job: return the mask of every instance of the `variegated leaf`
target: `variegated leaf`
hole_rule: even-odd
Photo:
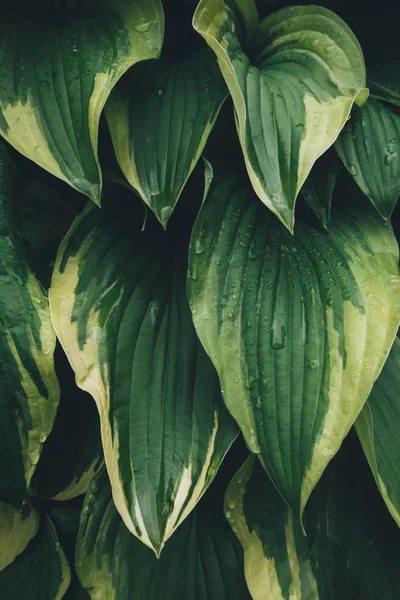
[[[56,338],[50,319],[48,301],[45,293],[26,261],[21,240],[14,221],[16,173],[2,144],[0,150],[0,358],[0,457],[0,498],[21,501],[25,495],[40,457],[43,443],[52,429],[59,400],[59,386],[54,367],[53,356]]]
[[[366,404],[355,423],[355,427],[379,489],[386,504],[396,522],[400,527],[400,340],[396,338],[382,371],[374,386]]]
[[[250,179],[257,195],[279,218],[291,232],[294,226],[294,210],[296,198],[314,163],[334,142],[346,122],[354,102],[361,105],[366,99],[364,59],[357,39],[341,19],[329,10],[319,6],[302,6],[288,7],[273,13],[259,23],[255,0],[201,0],[194,16],[193,25],[216,53],[220,67],[233,99],[239,137]]]
[[[356,198],[341,198],[343,207],[336,209],[328,234],[306,221],[300,222],[294,237],[259,203],[247,181],[235,171],[224,175],[215,171],[211,192],[203,204],[192,233],[189,261],[188,293],[196,330],[219,375],[225,403],[241,429],[250,449],[258,454],[269,476],[300,520],[309,495],[329,462],[336,453],[365,402],[386,358],[400,322],[400,284],[397,243],[391,228],[378,217],[354,206]]]
[[[187,239],[173,231],[168,236],[153,219],[141,233],[142,211],[129,193],[123,196],[121,189],[118,201],[111,195],[101,212],[89,205],[75,221],[59,250],[50,292],[52,318],[59,338],[75,371],[78,385],[94,397],[99,411],[105,459],[112,485],[115,503],[128,528],[159,555],[166,541],[190,512],[212,480],[224,456],[237,434],[236,426],[223,405],[216,373],[195,334],[185,293]]]
[[[23,9],[10,5],[3,7],[0,28],[0,132],[18,151],[100,204],[101,188],[101,172],[97,154],[99,119],[110,91],[126,70],[138,61],[155,58],[159,55],[163,38],[163,13],[160,0],[106,0],[93,4],[89,10],[83,1],[77,10],[79,16],[51,19],[49,15],[41,16],[35,5]]]
[[[174,61],[166,58],[138,65],[127,74],[114,89],[106,106],[106,114],[116,155],[121,168],[129,182],[153,211],[161,223],[165,227],[188,179],[200,156],[227,94],[227,90],[213,53],[206,48]]]
[[[152,552],[131,535],[121,519],[114,505],[107,476],[99,474],[90,486],[83,509],[76,551],[76,562],[78,577],[92,600],[206,600],[250,600],[243,574],[243,554],[240,545],[230,531],[222,512],[222,502],[208,502],[205,497],[167,543],[166,548],[158,561]]]

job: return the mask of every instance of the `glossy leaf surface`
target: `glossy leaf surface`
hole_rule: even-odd
[[[354,102],[361,104],[366,100],[364,59],[357,39],[341,19],[329,10],[318,6],[304,6],[288,7],[273,13],[259,24],[255,1],[201,0],[194,16],[193,25],[216,53],[221,70],[233,99],[239,136],[249,176],[255,191],[259,197],[286,226],[292,232],[294,225],[294,209],[296,198],[314,163],[334,142],[346,122]]]
[[[350,199],[343,199],[344,209],[336,210],[328,234],[306,222],[300,222],[295,236],[290,235],[258,201],[247,182],[236,173],[222,175],[215,171],[212,189],[201,210],[192,233],[189,261],[188,294],[196,330],[219,375],[225,403],[241,429],[250,449],[258,454],[272,481],[300,519],[309,496],[325,468],[335,454],[365,402],[386,358],[400,322],[398,248],[392,230],[379,217],[351,206]]]
[[[216,372],[196,336],[185,293],[187,241],[175,233],[165,234],[153,219],[142,233],[142,210],[131,194],[117,198],[112,197],[101,211],[89,205],[76,220],[59,251],[50,292],[52,317],[59,338],[75,371],[78,385],[94,397],[99,411],[105,459],[112,484],[116,505],[128,528],[158,554],[176,528],[190,512],[212,480],[224,456],[237,434],[237,428],[223,404]]]
[[[391,215],[400,195],[400,116],[384,103],[371,99],[362,108],[355,107],[352,117],[339,136],[335,146],[345,166],[365,195],[369,197],[372,203],[383,218],[388,219]]]
[[[107,477],[103,474],[93,482],[86,497],[78,540],[76,560],[78,576],[92,599],[135,600],[173,600],[250,600],[243,577],[243,554],[222,513],[222,505],[207,503],[205,498],[178,529],[169,541],[159,560],[127,530],[113,503]]]
[[[35,7],[13,8],[12,4],[3,10],[0,28],[0,134],[21,153],[92,199],[95,203],[100,204],[101,188],[101,172],[97,154],[99,120],[106,100],[112,88],[125,71],[136,62],[157,57],[160,52],[163,36],[163,12],[160,0],[106,0],[87,7],[83,1],[75,19],[53,19],[47,15],[42,17]]]
[[[227,94],[227,90],[213,53],[206,48],[188,55],[177,61],[162,59],[138,65],[116,86],[107,104],[106,114],[117,158],[126,177],[165,228],[184,186],[199,158]]]

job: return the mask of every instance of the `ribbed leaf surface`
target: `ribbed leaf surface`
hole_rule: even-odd
[[[366,100],[364,60],[358,41],[342,20],[329,10],[318,6],[304,6],[288,7],[271,14],[259,24],[254,1],[201,0],[194,16],[194,26],[216,53],[220,67],[233,99],[239,136],[248,172],[255,191],[260,198],[292,232],[294,224],[294,209],[296,198],[314,163],[333,143],[346,122],[355,101],[361,104]]]
[[[213,53],[207,48],[176,61],[162,59],[138,65],[125,76],[113,91],[107,104],[106,113],[116,155],[122,170],[130,183],[140,194],[142,198],[153,211],[161,223],[165,227],[180,196],[184,186],[199,158],[226,96],[227,90]]]
[[[52,317],[59,338],[75,371],[78,385],[94,397],[99,411],[105,458],[117,507],[128,528],[146,544],[158,553],[178,525],[191,511],[213,478],[224,456],[237,434],[237,428],[223,405],[216,373],[196,336],[185,292],[187,239],[182,246],[176,233],[164,234],[160,226],[152,220],[141,233],[142,211],[130,194],[125,198],[110,198],[102,211],[90,206],[78,217],[59,250],[50,293]]]
[[[362,108],[355,107],[352,117],[339,136],[335,146],[344,164],[365,195],[369,197],[372,203],[383,218],[388,219],[391,215],[400,195],[400,116],[393,111],[388,105],[378,101],[370,99]]]
[[[0,134],[20,152],[56,176],[67,182],[99,204],[101,192],[101,172],[97,157],[99,119],[106,100],[112,88],[124,72],[136,62],[157,57],[160,52],[163,36],[163,14],[160,0],[103,0],[86,9],[82,1],[81,13],[73,19],[60,20],[41,17],[37,7],[21,9],[10,6],[3,8],[0,29],[1,44],[0,53]]]
[[[77,571],[81,582],[93,600],[203,600],[250,600],[243,577],[243,554],[239,544],[230,531],[222,513],[222,505],[213,507],[203,501],[199,505],[179,528],[168,543],[159,560],[127,530],[113,503],[107,478],[104,474],[94,480],[85,499],[78,540],[76,557]]]
[[[329,461],[334,456],[366,400],[386,358],[400,321],[400,282],[398,266],[398,248],[391,228],[378,217],[352,207],[350,198],[343,202],[345,209],[335,211],[328,234],[305,222],[299,223],[296,235],[292,236],[258,201],[248,183],[235,173],[224,175],[215,173],[213,187],[200,212],[192,233],[189,261],[188,295],[197,332],[219,375],[225,403],[241,429],[250,449],[258,454],[271,479],[299,518],[311,492]]]

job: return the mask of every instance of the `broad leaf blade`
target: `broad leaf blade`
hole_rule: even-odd
[[[49,517],[43,516],[38,532],[21,555],[15,559],[13,563],[0,573],[0,597],[6,600],[36,598],[42,600],[61,600],[64,596],[70,582],[70,570],[53,525]]]
[[[103,464],[103,454],[100,433],[100,426],[97,408],[92,398],[76,386],[72,370],[62,349],[58,346],[55,354],[57,374],[59,378],[61,390],[61,398],[53,428],[44,445],[41,457],[31,483],[31,493],[44,498],[50,498],[60,501],[65,501],[85,493],[92,478]]]
[[[95,203],[100,204],[101,188],[101,172],[97,154],[99,119],[106,100],[112,88],[124,72],[136,62],[158,57],[163,37],[163,14],[160,0],[107,0],[94,6],[89,14],[63,23],[36,16],[36,8],[31,9],[31,14],[10,8],[3,10],[0,31],[2,42],[0,50],[0,134],[20,152],[79,191],[89,196]]]
[[[189,261],[188,294],[196,330],[219,375],[225,403],[241,429],[250,449],[258,454],[271,479],[299,518],[310,494],[326,466],[337,451],[366,400],[387,356],[400,321],[398,249],[392,230],[379,218],[352,207],[348,199],[344,210],[337,210],[328,234],[304,222],[299,224],[296,236],[291,236],[257,200],[248,183],[235,172],[224,176],[214,174],[214,187],[202,207],[192,233]]]
[[[162,59],[138,65],[127,74],[114,89],[106,106],[106,114],[117,158],[123,172],[131,185],[138,190],[142,198],[153,211],[165,228],[184,186],[199,158],[227,94],[227,90],[214,56],[208,48],[191,54],[177,61]]]
[[[0,371],[0,454],[3,458],[0,463],[0,498],[12,498],[17,502],[23,499],[40,457],[42,445],[52,428],[59,399],[59,384],[55,373],[53,356],[56,339],[50,320],[48,301],[43,289],[28,265],[23,250],[22,242],[16,229],[13,211],[15,199],[16,174],[5,150],[4,146],[0,146],[0,351],[1,358]]]
[[[317,588],[311,562],[308,555],[308,543],[296,521],[295,517],[264,472],[259,462],[251,456],[235,475],[228,487],[225,499],[225,514],[243,547],[245,556],[245,576],[253,600],[285,600],[293,598],[297,600],[319,600]]]
[[[356,422],[355,427],[379,489],[386,504],[396,522],[400,527],[400,448],[399,444],[400,434],[400,341],[396,338],[382,371],[373,388],[366,404]]]
[[[388,219],[391,215],[400,195],[400,117],[386,105],[370,98],[361,108],[355,107],[352,117],[341,133],[335,145],[337,151],[345,166],[361,189],[384,219]]]
[[[50,293],[52,317],[59,338],[75,371],[78,385],[94,397],[99,411],[105,458],[117,507],[128,528],[158,554],[167,539],[190,512],[212,480],[223,458],[237,434],[237,428],[223,404],[216,372],[196,336],[185,292],[187,239],[182,246],[177,234],[166,235],[153,219],[142,234],[142,213],[130,194],[116,202],[112,196],[101,212],[89,206],[76,221],[59,250]]]
[[[131,535],[121,519],[113,503],[107,476],[103,474],[94,480],[86,496],[81,521],[76,554],[77,571],[81,582],[92,598],[112,598],[116,600],[158,600],[164,599],[185,600],[191,598],[198,600],[250,600],[243,577],[243,555],[239,544],[231,533],[222,513],[215,506],[213,511],[203,500],[169,541],[166,549],[158,561],[152,552]]]
[[[27,508],[23,511],[18,511],[15,507],[8,503],[0,502],[0,572],[14,561],[14,559],[24,551],[32,538],[36,535],[39,525],[39,516],[34,510]]]
[[[244,16],[241,12],[242,1],[226,2],[222,0],[201,0],[194,17],[194,27],[214,50],[234,102],[239,136],[248,172],[255,191],[262,201],[273,211],[291,232],[294,225],[294,209],[296,198],[314,163],[334,142],[346,122],[354,102],[363,103],[367,96],[363,55],[355,37],[341,19],[327,9],[315,6],[288,7],[270,15],[256,27],[252,26],[253,38],[247,44],[242,32]]]

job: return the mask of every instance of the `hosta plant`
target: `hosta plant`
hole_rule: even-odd
[[[389,3],[335,0],[293,5],[281,0],[44,0],[3,2],[0,23],[0,585],[0,600],[399,600],[400,588],[397,559],[400,549],[400,274],[399,270],[400,120],[399,50]]]

